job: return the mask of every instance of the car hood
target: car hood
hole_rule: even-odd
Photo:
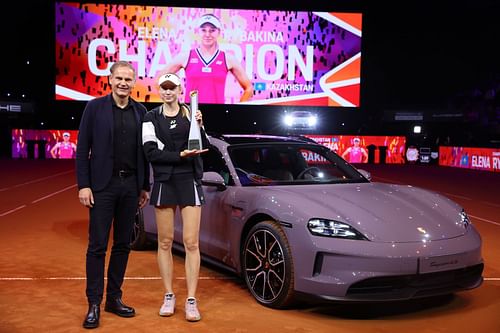
[[[259,195],[260,204],[265,206],[264,200],[272,204],[271,210],[275,211],[278,203],[280,207],[287,207],[280,210],[282,216],[277,216],[281,221],[296,223],[306,223],[312,217],[330,219],[345,222],[355,228],[372,241],[387,242],[417,242],[446,239],[457,237],[465,233],[465,228],[460,222],[461,207],[447,198],[436,193],[412,186],[377,183],[357,184],[308,185],[264,187]]]

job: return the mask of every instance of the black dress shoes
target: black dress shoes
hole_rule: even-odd
[[[96,328],[99,326],[100,308],[99,304],[89,304],[88,312],[85,319],[83,323],[83,327],[89,329]]]
[[[117,298],[115,299],[107,299],[105,305],[105,311],[110,312],[122,317],[131,317],[135,316],[135,309],[126,305],[122,302],[121,298]]]

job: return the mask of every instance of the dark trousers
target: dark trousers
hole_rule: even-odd
[[[104,190],[93,193],[94,199],[94,206],[89,211],[90,222],[89,227],[89,240],[86,258],[86,272],[87,276],[86,295],[90,304],[100,304],[103,298],[104,282],[105,259],[111,227],[113,224],[113,243],[108,266],[107,277],[106,297],[110,299],[122,297],[121,289],[129,256],[131,235],[138,204],[137,181],[135,176],[121,178],[117,176],[113,176],[110,182]]]

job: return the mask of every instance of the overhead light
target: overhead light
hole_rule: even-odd
[[[422,128],[421,127],[420,125],[415,125],[413,128],[413,133],[417,134],[421,133]]]

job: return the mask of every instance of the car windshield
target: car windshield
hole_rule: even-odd
[[[237,175],[242,186],[285,185],[292,185],[338,183],[346,183],[369,182],[357,170],[332,151],[323,146],[314,144],[282,142],[284,143],[269,143],[236,145],[229,147],[228,151]]]

